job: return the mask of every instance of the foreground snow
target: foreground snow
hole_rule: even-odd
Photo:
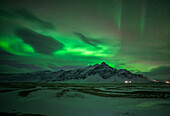
[[[131,84],[115,84],[117,85],[109,84],[71,84],[39,83],[15,83],[7,85],[8,84],[1,83],[0,96],[0,112],[16,112],[38,114],[43,114],[49,116],[152,116],[150,115],[157,116],[167,116],[169,113],[170,107],[169,109],[170,103],[169,99],[170,97],[170,90],[169,85],[160,85],[152,84],[154,85],[143,84],[139,85]]]

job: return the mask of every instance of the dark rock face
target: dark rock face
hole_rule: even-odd
[[[94,65],[94,69],[90,70],[88,73],[89,76],[93,75],[98,74],[104,79],[108,79],[109,78],[117,73],[117,69],[115,69],[111,67],[105,63],[104,62],[100,65]]]
[[[38,82],[54,82],[59,81],[76,80],[85,80],[86,78],[95,77],[96,75],[102,79],[106,80],[111,78],[115,79],[115,78],[120,81],[123,82],[123,80],[137,80],[150,81],[148,77],[141,75],[134,74],[127,70],[123,69],[118,70],[109,66],[109,65],[104,62],[99,65],[100,64],[95,64],[95,65],[83,68],[72,70],[67,71],[61,70],[56,72],[48,71],[42,71],[30,73],[11,74],[1,74],[0,77],[0,81],[28,81],[33,82],[31,81]]]

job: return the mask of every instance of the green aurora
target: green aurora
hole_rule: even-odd
[[[0,63],[1,61],[0,70],[1,73],[12,73],[29,72],[41,70],[55,70],[50,67],[56,67],[71,66],[75,67],[92,65],[97,63],[106,62],[111,66],[118,69],[126,69],[133,72],[145,74],[155,79],[170,79],[170,15],[170,4],[169,0],[47,0],[0,0]]]

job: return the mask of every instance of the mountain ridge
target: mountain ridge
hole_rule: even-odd
[[[91,83],[95,82],[102,83],[122,83],[126,82],[135,83],[152,82],[154,81],[146,76],[139,74],[135,74],[125,69],[120,69],[118,70],[110,66],[104,62],[100,63],[102,64],[96,64],[92,66],[85,67],[77,69],[65,71],[64,70],[56,71],[51,71],[45,70],[47,71],[41,71],[29,73],[11,74],[0,74],[0,81],[10,81],[29,82],[87,82]]]

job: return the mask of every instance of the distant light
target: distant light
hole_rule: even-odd
[[[165,81],[165,83],[170,83],[170,81]]]
[[[160,81],[154,80],[151,81],[158,82]]]
[[[124,83],[128,83],[128,81],[124,81]]]
[[[132,81],[124,81],[124,83],[132,83]]]

